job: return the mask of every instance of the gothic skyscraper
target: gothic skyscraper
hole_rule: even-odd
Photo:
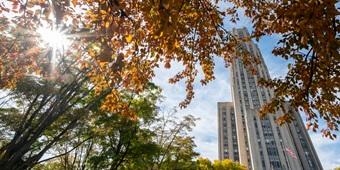
[[[242,44],[243,48],[247,49],[252,56],[258,56],[262,63],[257,66],[257,71],[255,75],[247,70],[239,58],[234,60],[231,67],[231,77],[233,102],[218,102],[218,120],[219,152],[219,159],[233,159],[248,167],[248,169],[262,170],[285,170],[289,169],[296,170],[320,170],[322,167],[312,143],[306,130],[303,122],[298,112],[291,108],[287,102],[286,108],[294,111],[295,121],[288,125],[278,126],[275,122],[276,118],[283,114],[280,110],[274,114],[270,114],[261,120],[258,114],[259,108],[270,100],[273,96],[273,91],[259,86],[257,82],[259,78],[269,79],[270,77],[262,56],[257,45],[250,41]],[[250,37],[245,27],[241,29],[233,29],[233,34],[240,38]]]

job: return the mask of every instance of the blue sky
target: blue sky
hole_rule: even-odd
[[[195,84],[195,97],[190,105],[185,109],[179,110],[177,114],[182,115],[191,114],[200,118],[192,133],[195,138],[195,142],[197,145],[197,150],[202,156],[213,160],[218,158],[217,124],[217,102],[232,101],[229,76],[229,69],[225,68],[222,59],[216,58],[215,76],[216,78],[214,81],[203,87],[198,83]],[[167,70],[162,68],[156,70],[156,78],[154,79],[155,83],[163,89],[163,95],[166,97],[161,105],[168,109],[175,107],[185,98],[185,86],[181,83],[173,85],[168,83],[168,79],[182,69],[181,65],[174,63],[171,69]],[[322,137],[320,133],[309,132],[315,148],[323,165],[326,170],[332,169],[337,166],[340,166],[340,142],[339,138],[333,141]],[[271,76],[272,77],[282,77],[287,71],[287,61],[278,57],[273,56],[271,52],[280,37],[276,35],[262,37],[257,43],[264,58]],[[229,29],[233,27],[247,27],[251,33],[252,25],[249,19],[241,16],[240,21],[236,24],[227,24],[230,22],[225,21],[225,27]],[[242,16],[242,11],[240,13]]]

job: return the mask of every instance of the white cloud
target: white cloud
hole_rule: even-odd
[[[328,139],[323,137],[322,136],[320,133],[316,133],[312,132],[311,131],[310,136],[315,148],[321,162],[325,170],[332,170],[336,167],[339,167],[340,165],[340,155],[339,157],[340,149],[340,141],[339,139],[333,140]]]

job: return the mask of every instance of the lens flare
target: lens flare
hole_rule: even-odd
[[[66,35],[61,31],[56,29],[52,29],[44,27],[40,27],[37,31],[39,34],[42,41],[41,44],[44,47],[50,47],[57,51],[62,52],[66,50],[70,45],[70,41]]]

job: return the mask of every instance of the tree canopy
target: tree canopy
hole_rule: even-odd
[[[237,39],[223,25],[225,18],[231,18],[231,22],[237,22],[238,9],[244,9],[246,15],[252,19],[254,30],[251,37],[258,39],[265,35],[280,34],[281,38],[277,47],[273,50],[274,54],[291,61],[288,72],[283,79],[265,80],[259,81],[262,85],[274,89],[275,97],[259,112],[263,116],[281,109],[286,113],[278,119],[278,123],[290,122],[292,118],[288,110],[284,110],[283,104],[288,101],[307,116],[307,127],[316,131],[319,127],[318,120],[323,119],[327,124],[321,130],[325,136],[333,139],[337,136],[331,132],[338,130],[340,115],[339,89],[340,85],[339,26],[339,8],[336,0],[295,1],[287,0],[272,1],[206,0],[129,0],[125,1],[115,0],[56,0],[52,1],[42,0],[10,0],[0,2],[0,89],[3,95],[1,101],[1,130],[0,166],[27,168],[38,162],[46,152],[59,143],[68,135],[74,133],[82,122],[95,124],[102,117],[101,127],[108,124],[105,119],[122,121],[124,127],[143,118],[144,113],[139,112],[142,103],[138,100],[148,93],[152,79],[155,75],[154,69],[158,67],[170,68],[173,61],[183,65],[183,70],[179,70],[168,82],[173,83],[185,81],[186,97],[179,105],[186,108],[194,96],[194,83],[200,71],[204,74],[200,84],[205,85],[214,79],[214,57],[222,57],[228,67],[238,56],[251,71],[256,72],[255,65],[259,63],[257,56],[250,56],[240,43],[250,39]],[[102,144],[103,150],[109,154],[113,149],[105,139]],[[93,113],[119,114],[126,117],[122,118],[99,115],[92,117]],[[175,138],[180,142],[190,144],[191,138]],[[220,5],[227,2],[234,6],[227,9],[220,8]],[[130,138],[127,132],[118,139]],[[174,157],[164,155],[163,162]],[[92,139],[84,137],[84,143]],[[131,131],[131,127],[120,131]],[[186,154],[180,158],[186,160]]]
[[[242,165],[237,162],[233,162],[233,161],[228,159],[222,160],[216,160],[212,162],[208,159],[204,158],[199,158],[196,160],[197,164],[197,169],[202,170],[245,170],[246,168],[246,167]]]
[[[231,15],[231,22],[237,22],[237,8],[245,9],[245,14],[252,19],[254,26],[253,37],[258,39],[264,35],[279,34],[283,36],[273,53],[286,59],[293,60],[289,67],[289,71],[285,78],[263,81],[262,84],[275,90],[275,97],[261,112],[262,114],[271,113],[279,109],[284,109],[283,103],[288,100],[294,106],[307,114],[307,126],[315,130],[319,127],[318,118],[324,119],[327,123],[327,127],[321,129],[327,137],[333,138],[331,131],[338,130],[339,118],[339,20],[339,10],[336,6],[337,1],[333,0],[321,1],[248,1],[228,0],[234,6],[224,11],[218,6],[226,1],[209,1],[203,0],[181,1],[164,0],[154,1],[115,1],[69,0],[45,1],[38,0],[1,2],[1,48],[2,54],[0,63],[1,77],[1,89],[13,88],[24,75],[31,74],[54,80],[65,80],[67,76],[60,70],[50,68],[62,60],[73,58],[77,71],[84,71],[98,95],[105,90],[110,91],[102,105],[102,109],[113,111],[125,109],[125,114],[133,116],[132,112],[127,109],[127,104],[123,101],[117,92],[117,88],[123,88],[131,91],[140,92],[154,75],[154,68],[162,65],[166,68],[170,68],[173,61],[183,64],[184,69],[169,80],[173,84],[185,78],[187,97],[180,105],[185,108],[194,96],[194,89],[193,84],[199,71],[203,72],[204,76],[200,83],[204,85],[214,79],[214,65],[213,58],[217,56],[225,59],[226,65],[230,64],[235,57],[241,57],[248,66],[258,63],[256,56],[249,57],[245,51],[238,45],[240,41],[223,27],[223,20]],[[70,48],[62,50],[54,50],[37,45],[41,41],[36,31],[42,27],[63,31],[73,42]],[[287,110],[285,115],[280,118],[281,123],[289,122],[291,117]],[[56,55],[52,58],[55,63],[51,64],[51,55]]]

